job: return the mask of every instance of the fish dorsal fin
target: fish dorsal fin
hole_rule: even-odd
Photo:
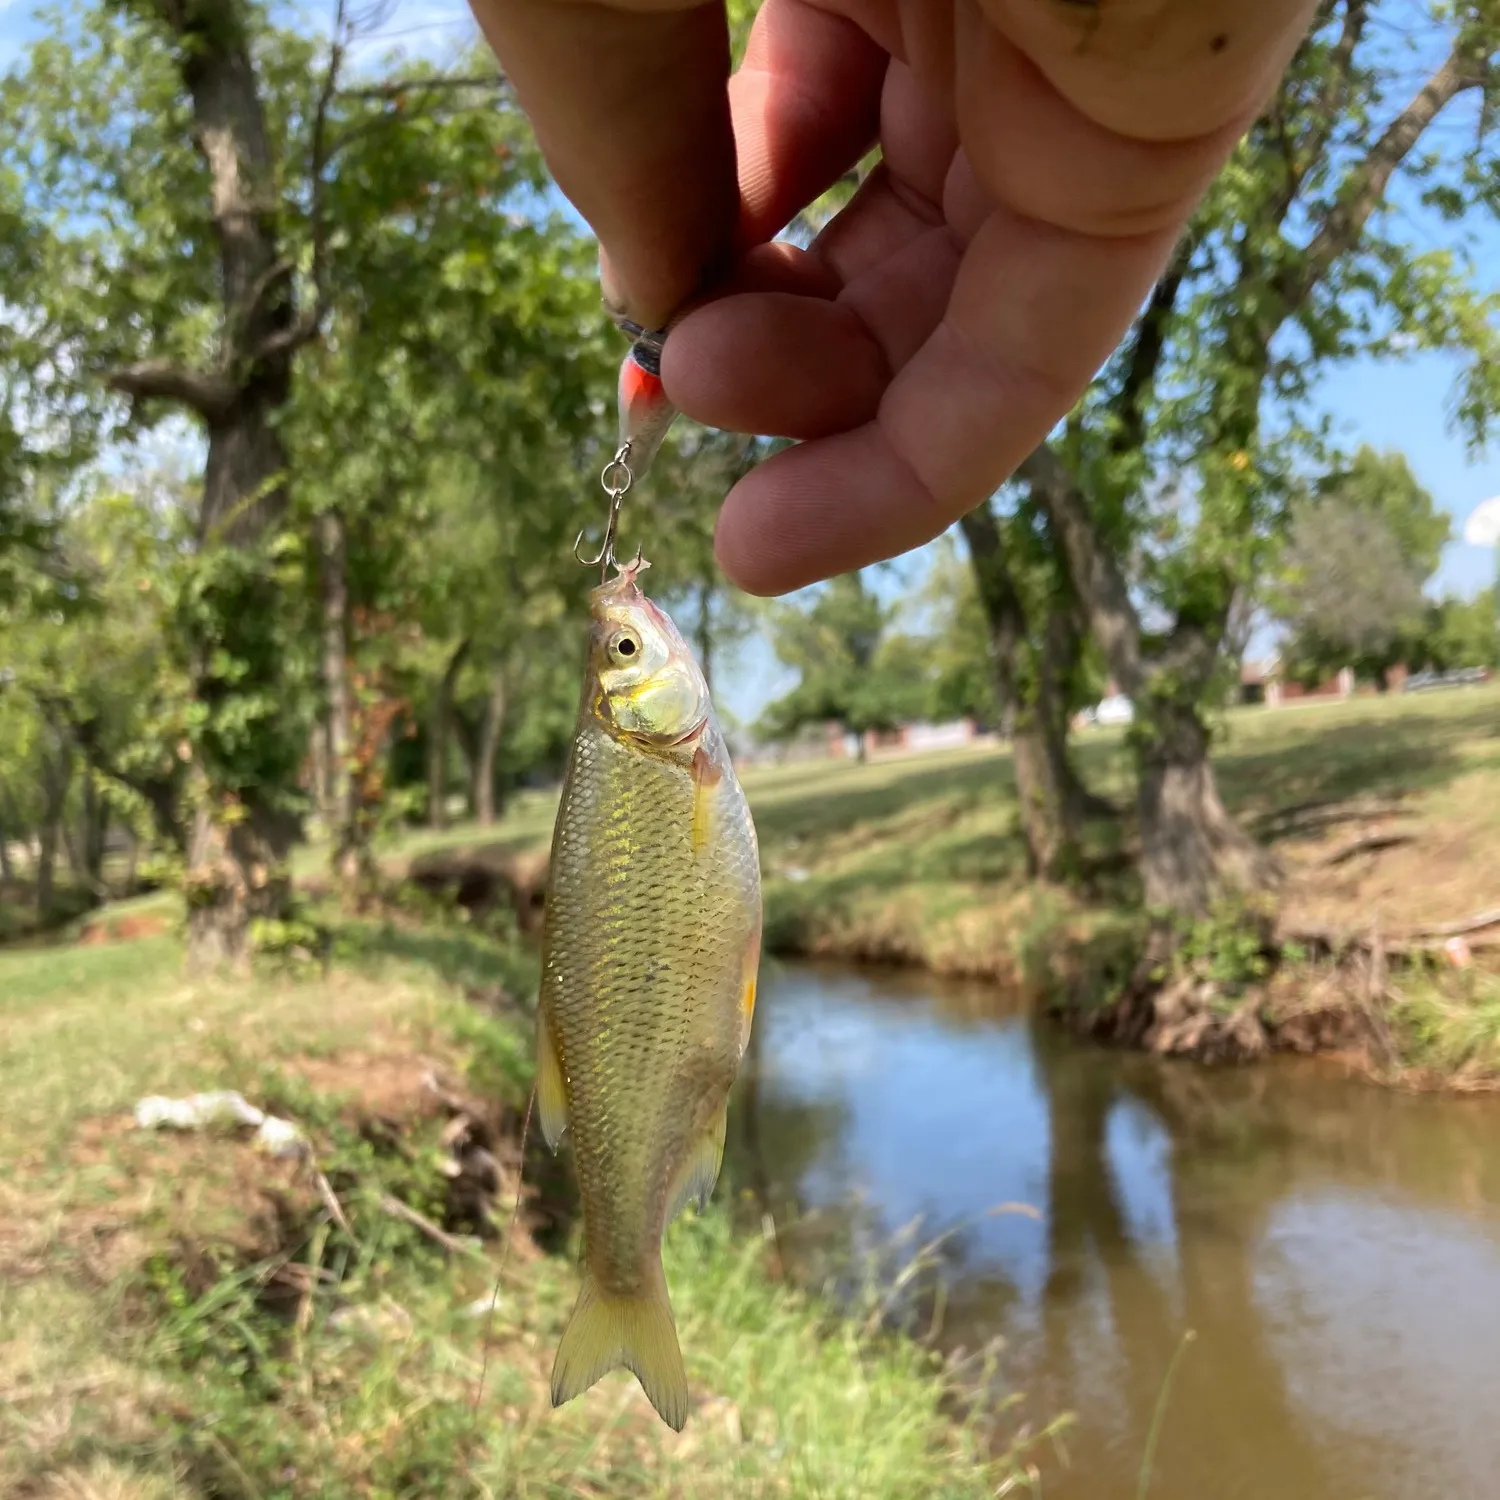
[[[557,1054],[545,1016],[539,1010],[537,1030],[536,1094],[539,1123],[547,1145],[555,1151],[568,1126],[568,1112],[566,1092]]]

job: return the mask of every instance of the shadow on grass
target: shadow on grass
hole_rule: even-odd
[[[1438,733],[1439,726],[1430,720],[1403,721],[1394,719],[1377,724],[1339,726],[1300,742],[1253,749],[1227,744],[1214,759],[1217,775],[1225,797],[1238,815],[1262,816],[1282,807],[1317,801],[1335,801],[1359,795],[1428,791],[1444,785],[1462,773],[1474,769],[1474,760],[1459,753],[1460,735]]]
[[[871,783],[876,768],[849,769],[850,786],[839,786],[840,778],[826,775],[800,790],[756,789],[749,795],[757,826],[766,841],[841,832],[856,825],[884,820],[901,814],[923,800],[954,798],[974,807],[998,794],[1013,796],[1014,784],[1008,757],[997,756],[979,761],[914,770],[897,763],[877,769],[884,774]]]
[[[393,961],[427,967],[436,977],[468,994],[493,994],[497,989],[514,998],[526,996],[535,985],[536,965],[532,957],[477,931],[425,928],[417,929],[391,924],[350,924],[339,931],[338,956],[352,964]]]

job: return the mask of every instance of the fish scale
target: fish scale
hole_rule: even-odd
[[[633,567],[592,595],[595,626],[588,673],[555,829],[547,899],[539,1025],[539,1098],[544,1132],[553,1143],[567,1123],[584,1216],[584,1285],[554,1368],[554,1401],[567,1400],[618,1364],[634,1370],[663,1418],[679,1429],[686,1417],[686,1384],[660,1262],[661,1238],[679,1199],[707,1196],[719,1168],[725,1104],[747,1041],[761,926],[759,863],[754,827],[698,669],[671,622],[639,593]],[[607,692],[604,645],[623,620],[663,661],[656,675],[624,672],[632,686]],[[679,739],[622,730],[617,715],[632,723],[664,682],[672,711],[686,716],[691,733]]]

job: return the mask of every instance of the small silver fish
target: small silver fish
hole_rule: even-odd
[[[749,1040],[763,923],[756,833],[698,666],[672,622],[638,588],[639,560],[592,592],[590,645],[584,690],[554,832],[546,905],[538,1033],[537,1100],[541,1130],[552,1147],[569,1131],[582,1200],[585,1244],[582,1288],[556,1355],[552,1378],[554,1406],[577,1396],[616,1366],[632,1369],[663,1421],[681,1431],[689,1409],[686,1376],[661,1261],[663,1231],[688,1201],[706,1202],[718,1176],[724,1146],[727,1097]]]

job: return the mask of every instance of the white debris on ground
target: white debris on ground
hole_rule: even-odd
[[[266,1116],[258,1129],[253,1143],[257,1149],[277,1158],[295,1158],[305,1155],[310,1147],[298,1126],[291,1122],[274,1116]]]
[[[485,1294],[464,1307],[460,1312],[460,1316],[468,1318],[480,1318],[489,1316],[499,1305],[499,1297],[493,1294]]]
[[[215,1125],[236,1125],[259,1126],[266,1117],[263,1111],[248,1103],[240,1093],[233,1091],[215,1091],[175,1099],[162,1096],[149,1096],[136,1103],[134,1114],[137,1126],[144,1129],[165,1127],[186,1130],[208,1128]]]
[[[239,1092],[226,1090],[202,1093],[174,1099],[163,1096],[149,1096],[139,1100],[134,1109],[135,1124],[141,1129],[203,1130],[219,1126],[253,1126],[256,1130],[253,1144],[259,1150],[278,1158],[298,1157],[306,1153],[309,1145],[299,1127],[292,1122],[268,1114],[249,1103]]]

